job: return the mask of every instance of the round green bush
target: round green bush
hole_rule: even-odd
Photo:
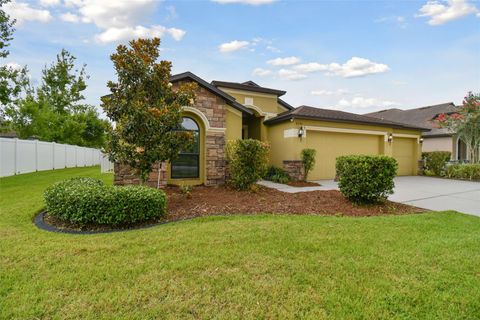
[[[226,154],[228,161],[230,175],[229,182],[233,187],[239,190],[245,190],[250,188],[265,175],[268,165],[268,159],[269,145],[260,141],[254,139],[233,140],[226,145]]]
[[[394,180],[398,166],[397,162],[394,158],[380,155],[376,156],[360,155],[354,155],[350,156],[342,156],[337,158],[336,165],[337,174],[339,179],[339,186],[340,190],[345,197],[351,201],[357,203],[375,203],[386,199],[388,195],[393,194]]]
[[[128,225],[156,219],[162,217],[166,211],[166,196],[163,191],[143,186],[127,186],[123,187],[115,186],[108,186],[99,180],[88,178],[75,178],[57,183],[49,187],[44,193],[44,197],[48,214],[63,220],[76,224],[84,225],[88,224],[115,225]]]

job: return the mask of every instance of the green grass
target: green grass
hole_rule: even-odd
[[[435,212],[417,215],[360,218],[305,216],[251,216],[209,217],[159,226],[144,230],[95,235],[72,235],[51,233],[37,229],[32,223],[32,217],[43,207],[42,191],[53,182],[74,176],[100,177],[111,184],[112,175],[101,175],[98,167],[35,173],[0,179],[0,318],[5,319],[151,319],[208,318],[231,319],[237,318],[384,319],[480,319],[480,218],[452,212]]]

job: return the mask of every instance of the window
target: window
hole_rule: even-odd
[[[243,104],[248,105],[253,105],[253,98],[251,97],[245,97],[245,103]]]
[[[200,133],[198,124],[192,118],[184,117],[181,126],[181,130],[192,132],[194,140],[194,142],[191,147],[187,150],[182,150],[179,154],[178,158],[171,162],[171,178],[175,179],[188,178],[199,178],[200,140]]]

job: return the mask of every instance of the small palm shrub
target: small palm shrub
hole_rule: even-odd
[[[373,203],[385,200],[389,195],[393,193],[394,183],[394,179],[398,166],[397,162],[394,158],[380,155],[376,156],[360,155],[353,155],[351,156],[342,156],[337,158],[336,163],[336,168],[339,179],[339,186],[340,190],[345,197],[351,201],[357,203]]]
[[[251,189],[253,185],[265,175],[268,164],[268,159],[269,145],[258,140],[252,139],[240,140],[230,141],[227,145],[226,152],[230,173],[229,183],[236,189],[241,190]]]
[[[163,216],[166,212],[166,196],[163,191],[143,186],[108,186],[99,180],[88,178],[75,178],[57,183],[49,187],[44,193],[44,197],[48,214],[58,218],[62,220],[81,225],[91,224],[108,225],[127,225],[159,218]]]
[[[264,179],[270,181],[284,184],[290,182],[290,177],[286,171],[281,168],[276,167],[271,165],[268,169]]]
[[[445,171],[446,163],[450,160],[451,156],[451,152],[445,151],[436,151],[432,152],[422,152],[422,158],[424,162],[425,170],[426,174],[429,175],[442,176]]]
[[[308,175],[313,168],[315,164],[315,162],[316,150],[312,149],[303,149],[301,152],[301,158],[304,169],[304,180],[307,181],[307,179]]]

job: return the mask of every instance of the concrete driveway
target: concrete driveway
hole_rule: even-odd
[[[420,176],[395,177],[395,185],[394,194],[389,197],[389,200],[431,210],[455,210],[460,212],[478,216],[480,217],[480,183],[467,181],[445,179]],[[338,188],[337,183],[331,180],[318,181],[323,187]]]
[[[432,210],[454,210],[465,213],[480,216],[480,183],[467,181],[445,179],[420,176],[407,176],[405,177],[399,177],[395,178],[395,187],[394,194],[388,198],[390,200]]]

